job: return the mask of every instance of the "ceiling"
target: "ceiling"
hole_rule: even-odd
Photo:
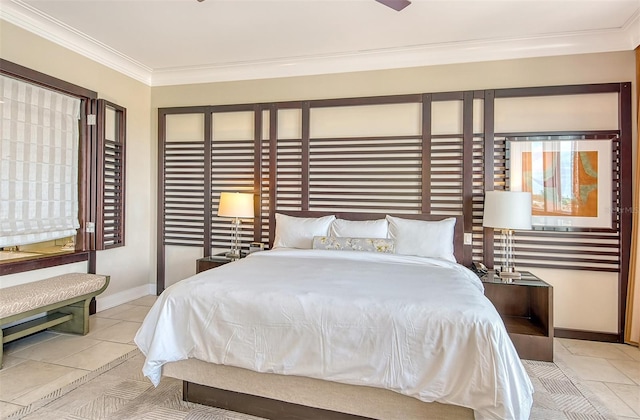
[[[394,68],[515,58],[631,50],[640,44],[640,0],[415,0],[404,10],[397,12],[373,0],[168,0],[0,0],[0,18],[73,50],[152,86],[219,81],[254,79]]]

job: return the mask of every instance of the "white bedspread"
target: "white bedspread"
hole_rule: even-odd
[[[482,284],[472,272],[457,264],[426,258],[363,252],[277,249],[253,254],[239,261],[206,271],[172,285],[158,298],[135,337],[135,342],[146,356],[143,372],[156,385],[160,382],[163,363],[191,358],[269,373],[304,376],[351,384],[385,388],[429,402],[434,401],[473,408],[477,419],[529,419],[533,388],[496,310],[484,296]]]

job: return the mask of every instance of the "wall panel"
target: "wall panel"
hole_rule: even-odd
[[[588,93],[577,95],[524,96],[520,97],[498,98],[495,103],[495,126],[496,132],[501,132],[564,131],[618,130],[618,95],[615,91],[607,93]]]
[[[247,222],[242,232],[243,245],[253,240],[267,242],[273,237],[275,212],[291,210],[396,213],[423,213],[443,216],[462,215],[465,229],[471,241],[465,245],[465,265],[472,260],[499,265],[503,259],[498,234],[482,227],[484,192],[509,188],[509,142],[536,136],[555,136],[587,139],[608,138],[612,146],[614,197],[612,209],[620,208],[629,192],[623,189],[623,148],[630,148],[630,129],[623,126],[621,117],[630,112],[630,101],[624,99],[625,83],[609,83],[601,85],[568,86],[434,93],[411,95],[206,107],[203,133],[207,132],[207,118],[213,119],[213,134],[195,154],[204,153],[205,183],[210,182],[210,201],[205,200],[205,218],[211,216],[211,227],[204,227],[204,256],[216,249],[224,249],[229,236],[224,221],[215,217],[219,191],[253,191],[256,195],[257,220]],[[617,217],[614,227],[606,231],[590,229],[538,230],[517,233],[516,264],[539,269],[607,271],[617,274],[619,290],[626,285],[623,231],[628,222]],[[202,161],[198,159],[190,164],[199,170]],[[568,107],[565,118],[558,114]],[[176,107],[172,112],[180,113],[184,110]],[[618,314],[624,309],[621,299]]]
[[[224,250],[231,247],[231,219],[217,216],[217,211],[221,192],[254,192],[255,164],[255,126],[256,114],[252,111],[215,112],[211,114],[212,122],[211,157],[210,155],[211,199],[209,206],[211,211],[210,249]],[[246,220],[240,226],[239,234],[242,243],[246,244],[253,241],[253,220]],[[206,251],[208,255],[212,251]]]

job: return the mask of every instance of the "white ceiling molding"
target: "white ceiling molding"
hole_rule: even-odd
[[[631,42],[632,50],[640,46],[640,8],[635,13],[624,26],[623,28],[629,35]]]
[[[0,18],[30,32],[119,72],[146,84],[151,85],[151,79],[152,69],[111,48],[63,23],[44,14],[19,0],[3,1],[0,10]]]
[[[279,60],[256,62],[230,63],[225,65],[153,70],[153,86],[159,86],[228,81],[299,76],[401,68],[460,63],[578,54],[631,50],[630,38],[625,31],[615,30],[603,31],[547,37],[452,43],[368,51],[342,55],[295,57]]]
[[[291,57],[274,60],[240,62],[206,66],[152,69],[105,45],[65,24],[42,13],[19,0],[3,1],[0,10],[0,18],[135,79],[151,86],[160,86],[314,75],[459,63],[591,53],[632,50],[640,44],[640,11],[638,11],[619,29],[566,33],[556,36],[545,36],[495,40],[446,43],[364,51],[340,54]]]

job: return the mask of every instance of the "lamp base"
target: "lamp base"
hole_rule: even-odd
[[[521,279],[521,273],[516,271],[501,271],[500,274],[500,278],[505,281],[509,282],[514,280],[515,279]]]
[[[241,256],[239,252],[230,251],[225,254],[225,256],[233,261],[237,260],[241,258]]]

